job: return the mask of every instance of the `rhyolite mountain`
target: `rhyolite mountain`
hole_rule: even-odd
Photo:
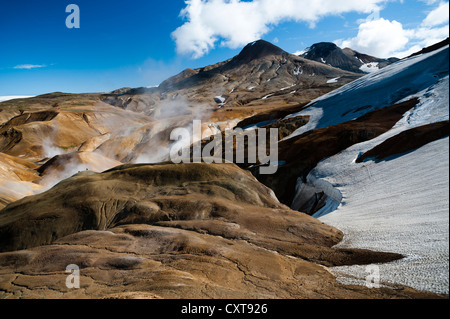
[[[116,94],[112,93],[103,101],[107,103],[127,109],[136,110],[146,109],[146,112],[154,112],[154,107],[164,101],[171,101],[183,97],[183,101],[188,104],[193,103],[204,106],[225,106],[230,107],[257,106],[277,103],[306,102],[335,88],[352,81],[362,75],[319,63],[289,53],[263,39],[249,44],[236,56],[228,60],[212,65],[196,69],[188,69],[162,82],[158,87],[134,89]],[[329,81],[338,77],[339,81]]]
[[[369,73],[385,67],[388,65],[398,61],[398,58],[393,58],[384,59],[378,58],[355,51],[349,48],[341,49],[336,44],[328,42],[322,42],[313,45],[305,50],[300,56],[307,59],[323,63],[344,70],[356,73]]]

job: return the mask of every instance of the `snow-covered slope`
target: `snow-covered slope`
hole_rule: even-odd
[[[380,265],[380,281],[403,284],[421,290],[427,290],[439,293],[449,293],[449,185],[449,139],[445,138],[431,143],[413,152],[390,160],[377,163],[372,161],[359,164],[352,163],[353,156],[370,145],[358,145],[320,164],[315,174],[321,174],[322,178],[332,183],[343,194],[343,199],[337,210],[319,218],[324,223],[337,227],[345,233],[344,241],[339,244],[340,247],[351,247],[394,252],[404,255],[408,258],[392,263]],[[367,274],[364,267],[353,266],[334,268],[335,273],[351,275],[364,279]]]
[[[288,116],[309,115],[311,118],[309,123],[296,131],[288,138],[296,136],[312,129],[325,127],[345,122],[359,117],[371,111],[394,104],[412,95],[427,89],[449,73],[449,45],[438,50],[399,61],[380,70],[367,75],[344,86],[311,102],[309,107],[302,111]]]
[[[312,115],[313,120],[308,129],[328,126],[352,119],[372,110],[417,97],[420,102],[411,110],[390,130],[384,134],[366,142],[354,145],[334,156],[323,160],[310,172],[305,185],[300,179],[297,186],[298,199],[301,191],[322,191],[328,196],[327,204],[314,215],[325,223],[341,229],[346,235],[340,247],[355,247],[403,254],[406,258],[396,262],[379,265],[381,282],[400,283],[417,289],[449,294],[449,137],[442,138],[404,154],[398,154],[379,161],[367,160],[357,164],[356,159],[361,155],[402,132],[429,124],[449,120],[448,46],[437,51],[405,60],[362,78],[317,100],[313,107],[300,113]],[[337,267],[332,270],[345,282],[365,284],[366,266]]]

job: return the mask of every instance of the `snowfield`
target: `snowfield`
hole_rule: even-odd
[[[409,154],[379,163],[369,162],[355,164],[351,162],[362,146],[350,149],[322,163],[317,170],[322,174],[327,174],[326,180],[331,181],[343,195],[343,199],[337,210],[319,218],[322,222],[336,227],[344,232],[345,236],[339,247],[365,248],[380,251],[388,251],[402,254],[408,258],[391,263],[379,265],[381,281],[403,284],[417,289],[449,294],[449,139],[445,138],[429,144]],[[333,267],[333,271],[341,281],[349,283],[344,275],[353,275],[363,280],[367,274],[363,266]],[[339,163],[347,163],[338,171],[331,168]]]
[[[345,239],[337,246],[368,249],[402,254],[406,257],[393,263],[379,264],[381,282],[406,285],[416,289],[449,294],[449,137],[441,139],[404,154],[399,154],[380,161],[367,160],[361,163],[355,163],[358,156],[370,150],[384,141],[408,129],[432,123],[449,120],[449,105],[448,46],[439,50],[400,61],[376,72],[367,75],[312,102],[310,108],[289,116],[310,115],[312,121],[289,137],[295,136],[312,129],[338,124],[359,117],[368,112],[416,97],[421,101],[411,110],[405,113],[402,119],[388,132],[364,143],[356,144],[336,155],[323,160],[310,173],[305,184],[299,179],[296,190],[297,195],[292,204],[293,208],[300,206],[299,201],[306,195],[322,191],[328,196],[326,205],[313,216],[343,231]],[[332,267],[331,269],[340,282],[351,284],[365,284],[366,266]]]
[[[336,77],[338,78],[334,78],[327,81],[327,84],[336,83],[339,81],[337,80],[341,77]]]
[[[375,72],[364,76],[340,88],[313,100],[305,110],[287,116],[287,118],[303,115],[310,115],[310,122],[297,130],[286,139],[299,135],[311,129],[327,127],[352,120],[372,111],[394,104],[412,95],[425,90],[436,83],[442,77],[448,76],[449,64],[449,45],[438,50],[399,61]]]

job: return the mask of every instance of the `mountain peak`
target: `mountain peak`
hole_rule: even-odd
[[[316,59],[316,57],[325,57],[329,56],[332,52],[336,50],[340,50],[338,46],[336,44],[329,42],[322,42],[314,44],[301,56],[310,59]]]
[[[349,48],[342,49],[335,44],[330,42],[321,42],[313,45],[309,48],[300,56],[307,59],[312,60],[326,64],[348,71],[358,73],[369,73],[377,70],[397,61],[398,59],[393,58],[391,59],[382,59],[358,52]]]
[[[271,55],[280,55],[287,54],[287,52],[276,46],[271,43],[264,40],[258,40],[251,43],[247,44],[239,54],[235,57],[235,61],[238,61],[242,63],[247,63],[253,60],[265,57]]]

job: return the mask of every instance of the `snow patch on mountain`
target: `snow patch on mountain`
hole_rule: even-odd
[[[293,73],[295,76],[302,75],[303,73],[303,71],[299,65],[298,67],[294,69]]]
[[[274,95],[275,94],[271,94],[264,96],[262,99],[264,100]]]
[[[214,101],[220,106],[218,107],[223,107],[225,105],[226,99],[225,97],[221,96],[216,96],[214,99]]]
[[[338,78],[334,78],[327,81],[327,84],[337,83],[339,78],[341,77],[336,77]]]
[[[366,73],[371,73],[375,72],[379,70],[379,63],[377,62],[372,62],[368,63],[364,63],[360,68],[360,70]]]
[[[280,91],[284,91],[291,88],[295,86],[296,84],[295,83],[287,87],[281,88]]]
[[[309,52],[310,50],[310,48],[306,48],[306,49],[294,52],[293,54],[299,56],[301,56]]]

